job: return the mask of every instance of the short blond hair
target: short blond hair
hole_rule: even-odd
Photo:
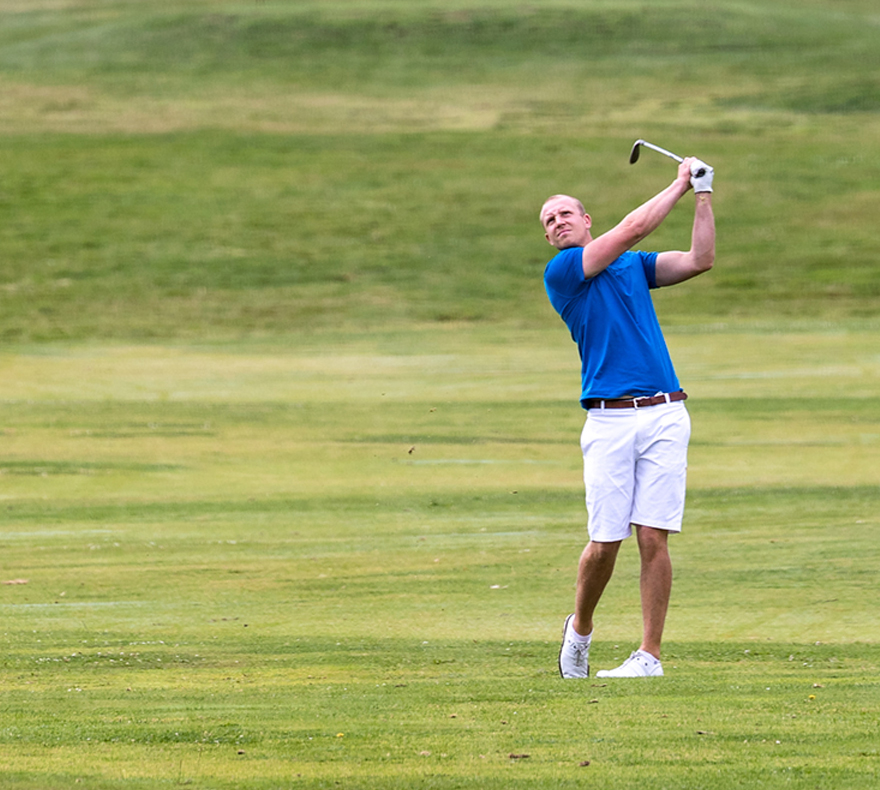
[[[541,206],[539,217],[543,227],[543,210],[549,202],[559,199],[565,199],[573,202],[578,211],[579,215],[583,216],[587,213],[584,206],[580,200],[572,196],[563,194],[559,194],[548,197]]]

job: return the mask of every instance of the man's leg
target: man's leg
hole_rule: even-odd
[[[580,558],[577,580],[575,617],[573,625],[576,632],[584,636],[591,635],[593,628],[593,614],[613,572],[621,541],[609,542],[608,543],[591,541],[587,545]]]
[[[592,638],[593,622],[593,613],[612,574],[620,542],[604,543],[591,541],[582,553],[578,568],[576,599],[576,611],[566,619],[559,656],[559,670],[562,678],[585,678],[589,676],[589,651]]]
[[[668,531],[636,525],[636,531],[641,561],[640,587],[643,622],[643,638],[640,649],[659,659],[663,632],[670,598],[672,582],[672,567],[668,547]]]
[[[589,677],[588,655],[592,637],[594,612],[613,573],[621,542],[631,535],[632,496],[635,470],[633,462],[637,423],[630,415],[606,414],[591,410],[581,435],[581,445],[584,461],[585,500],[589,516],[590,541],[582,552],[578,567],[575,613],[566,618],[559,658],[560,673],[564,677]]]
[[[641,560],[640,588],[643,618],[643,639],[639,650],[633,652],[628,659],[615,669],[601,671],[596,674],[596,678],[627,678],[660,676],[664,675],[660,659],[660,647],[671,590],[672,572],[667,543],[668,532],[664,530],[635,525]]]

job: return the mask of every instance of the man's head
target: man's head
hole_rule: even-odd
[[[590,232],[591,220],[582,203],[576,198],[566,195],[554,195],[546,200],[541,209],[540,219],[545,231],[545,237],[550,244],[559,250],[584,246],[592,240]]]

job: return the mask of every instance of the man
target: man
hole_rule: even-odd
[[[559,658],[560,674],[565,678],[588,678],[594,612],[613,571],[620,545],[635,529],[641,564],[640,583],[643,629],[641,645],[619,668],[597,672],[597,677],[662,676],[661,641],[671,591],[672,571],[667,542],[668,534],[681,531],[690,423],[684,400],[651,300],[649,289],[680,283],[712,268],[715,254],[715,229],[711,198],[714,170],[695,158],[684,159],[673,183],[626,216],[616,227],[592,239],[592,220],[578,200],[566,195],[554,195],[544,203],[540,216],[547,241],[559,251],[545,269],[545,286],[551,302],[570,330],[582,359],[582,404],[588,414],[581,438],[590,539],[579,561],[574,614],[566,618]],[[690,250],[647,253],[631,250],[657,228],[692,186],[695,193],[695,211]],[[703,176],[691,175],[705,168]]]

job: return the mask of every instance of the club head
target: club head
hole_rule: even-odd
[[[629,160],[630,164],[633,164],[638,161],[640,153],[640,147],[644,141],[640,139],[636,140],[632,147]]]

